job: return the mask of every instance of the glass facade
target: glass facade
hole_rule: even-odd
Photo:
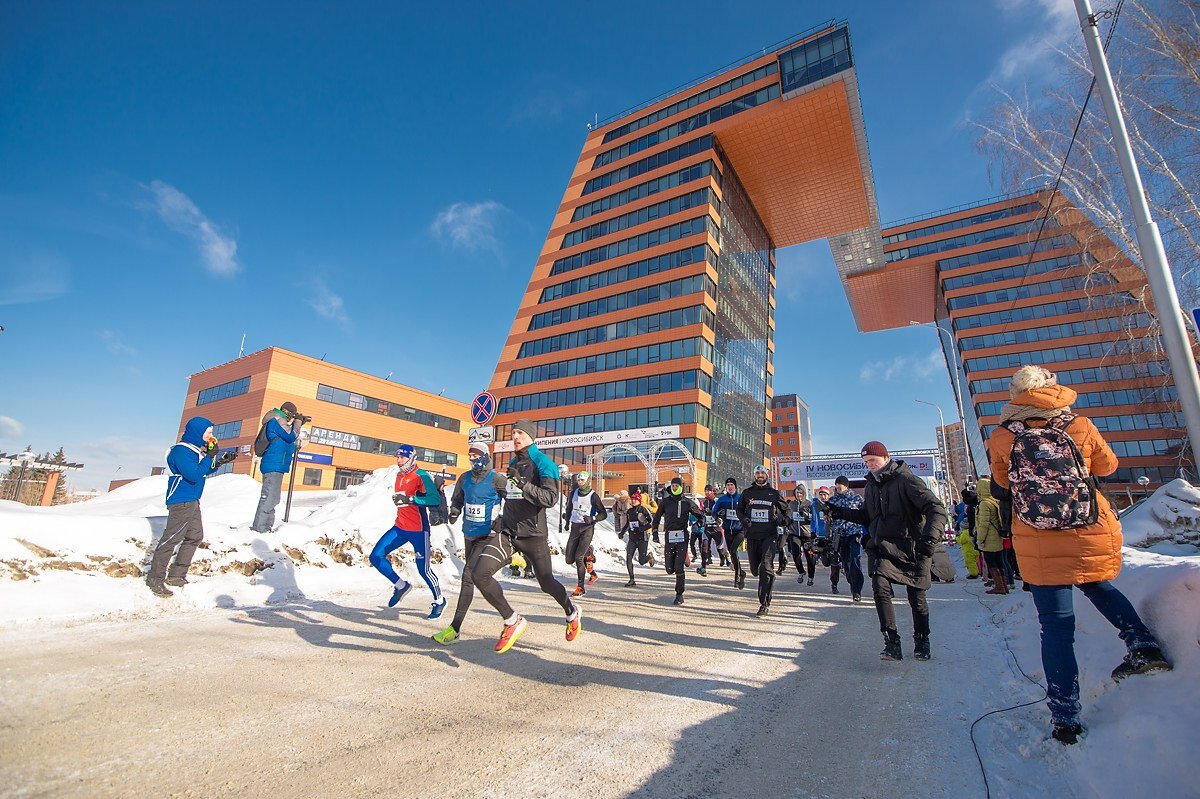
[[[706,187],[653,204],[565,234],[560,245],[560,249],[565,249],[645,223],[701,206],[712,205],[719,209],[719,202],[710,189]]]
[[[1115,381],[1160,378],[1170,375],[1169,366],[1165,361],[1144,362],[1119,364],[1079,369],[1062,370],[1055,373],[1060,384],[1071,386],[1083,384]],[[1010,377],[971,381],[970,389],[973,394],[1009,392]]]
[[[1044,341],[1079,336],[1149,327],[1151,320],[1149,314],[1139,313],[1123,317],[1112,317],[1016,330],[965,338],[960,341],[960,350],[967,350],[1014,345],[1023,343]]]
[[[701,323],[712,327],[714,323],[713,314],[705,307],[699,305],[650,315],[622,322],[617,322],[526,342],[521,345],[517,358],[524,358],[629,337]]]
[[[1140,305],[1140,301],[1126,291],[1089,297],[1079,298],[1065,301],[1005,310],[956,318],[953,323],[954,328],[960,330],[1046,318],[1114,307]]]
[[[639,160],[618,169],[588,180],[584,185],[583,194],[587,195],[677,161],[711,150],[713,146],[712,135],[705,135]]]
[[[1048,295],[1088,289],[1114,284],[1115,280],[1110,274],[1100,274],[1082,275],[1040,283],[1030,284],[957,297],[948,300],[947,305],[952,310],[975,307]]]
[[[242,424],[242,420],[237,420],[213,426],[213,435],[218,441],[236,438],[241,435]]]
[[[710,474],[748,476],[754,467],[763,463],[765,455],[768,343],[772,335],[769,323],[773,247],[766,229],[733,171],[726,165],[724,186],[725,204],[722,215],[721,248],[717,266],[719,277],[714,355],[714,387],[712,413]]]
[[[369,412],[380,414],[422,425],[459,432],[461,425],[460,420],[422,410],[321,384],[317,388],[316,399]]]
[[[607,260],[646,249],[693,235],[707,232],[715,239],[718,232],[716,224],[708,214],[606,245],[588,250],[568,257],[556,259],[551,270],[551,276],[574,270]]]
[[[1116,354],[1128,354],[1154,350],[1160,343],[1155,339],[1118,339],[1113,341],[1101,342],[1049,349],[989,356],[966,360],[966,368],[971,371],[1010,368],[1015,369],[1024,365],[1053,363],[1091,358],[1101,358]]]
[[[702,337],[685,339],[622,350],[516,370],[511,373],[507,385],[513,386],[582,375],[645,364],[662,362],[700,355],[711,362],[713,356],[712,345]]]
[[[1024,278],[1090,263],[1091,259],[1081,254],[1072,255],[1020,264],[946,279],[943,283],[944,290],[948,291],[1012,279]]]
[[[1043,237],[1035,246],[1033,242],[1025,242],[944,259],[938,261],[938,268],[943,272],[974,265],[1010,258],[1027,256],[1032,252],[1039,252],[1078,247],[1073,238],[1066,235]]]
[[[498,413],[520,412],[571,405],[622,399],[629,397],[646,396],[698,388],[706,393],[711,392],[711,376],[699,370],[687,370],[626,379],[509,397],[500,400]]]
[[[787,93],[811,84],[849,68],[853,66],[847,27],[843,26],[786,51],[779,56],[780,76],[783,93]]]
[[[885,255],[888,263],[913,257],[996,241],[1016,235],[1023,235],[1036,232],[1041,225],[1041,219],[1034,219],[999,227],[978,231],[946,239],[939,240],[890,251]],[[1058,226],[1053,220],[1047,220],[1045,225],[1047,229]]]
[[[702,178],[712,176],[716,176],[718,187],[720,183],[720,174],[714,162],[710,160],[703,163],[688,167],[665,176],[652,180],[580,206],[573,213],[571,222],[578,221]]]
[[[250,382],[250,376],[220,385],[199,391],[196,402],[197,406],[248,393]]]
[[[568,296],[622,283],[631,280],[667,271],[701,261],[706,260],[715,267],[716,263],[716,253],[707,245],[697,245],[685,249],[648,259],[643,260],[550,286],[544,289],[539,300],[539,304]]]
[[[603,297],[558,309],[532,315],[528,330],[535,330],[614,312],[631,309],[661,301],[703,292],[711,296],[716,294],[716,286],[708,275],[694,275],[619,294]]]
[[[895,243],[959,229],[1014,216],[1036,210],[1040,210],[1044,208],[1038,201],[991,211],[973,215],[952,221],[935,224],[895,234],[884,236],[882,241],[886,244]]]

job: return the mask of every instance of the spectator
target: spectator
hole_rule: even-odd
[[[289,401],[265,415],[262,422],[267,447],[260,461],[260,470],[262,474],[262,490],[251,529],[260,533],[271,533],[275,520],[275,510],[280,498],[283,477],[290,471],[302,423],[301,417],[295,405]]]

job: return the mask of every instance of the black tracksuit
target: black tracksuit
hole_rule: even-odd
[[[660,521],[665,519],[666,544],[664,550],[664,559],[667,573],[676,575],[676,595],[682,595],[684,591],[688,545],[688,536],[689,516],[694,517],[703,524],[704,513],[689,496],[681,493],[677,496],[668,492],[661,502],[652,522],[652,528],[657,531]]]
[[[806,565],[808,579],[814,579],[816,558],[808,542],[812,539],[811,526],[811,500],[788,500],[789,509],[786,541],[788,549],[791,553],[798,572],[803,576]]]
[[[634,582],[633,559],[636,554],[639,565],[645,565],[652,559],[648,550],[648,537],[653,524],[653,518],[647,509],[639,504],[630,506],[626,514],[625,524],[619,532],[620,536],[626,538],[626,563],[630,581]]]
[[[768,484],[760,485],[753,483],[742,492],[737,513],[746,532],[746,544],[751,573],[759,577],[759,598],[761,606],[771,605],[772,592],[775,576],[773,567],[779,543],[779,531],[790,519],[790,512],[787,504],[778,490]]]

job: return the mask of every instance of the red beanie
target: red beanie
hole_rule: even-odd
[[[860,457],[873,456],[888,458],[889,455],[885,445],[878,441],[871,441],[863,446]]]

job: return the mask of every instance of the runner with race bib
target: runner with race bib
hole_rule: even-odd
[[[657,531],[660,521],[665,519],[665,530],[666,542],[664,552],[664,560],[667,573],[676,575],[676,596],[673,604],[682,605],[685,582],[688,548],[688,536],[689,516],[703,522],[704,512],[691,498],[684,493],[681,477],[674,477],[653,519],[652,529]]]
[[[788,505],[779,492],[769,484],[769,473],[763,465],[755,466],[752,485],[742,492],[738,507],[738,515],[746,532],[746,545],[751,575],[758,575],[760,607],[756,616],[763,617],[768,615],[775,575],[773,568],[784,530],[790,518]]]

